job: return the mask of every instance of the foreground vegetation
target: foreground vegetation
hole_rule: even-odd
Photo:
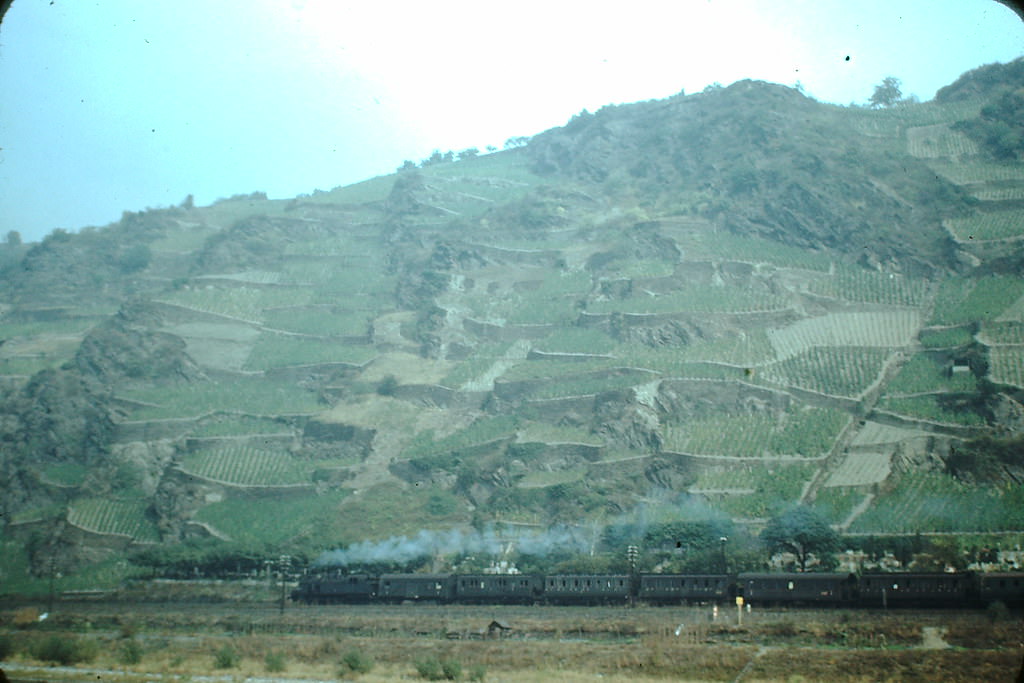
[[[129,617],[115,605],[63,606],[44,623],[28,624],[33,610],[7,608],[1,613],[6,633],[0,637],[0,655],[12,673],[60,678],[48,665],[59,662],[86,671],[116,670],[129,680],[177,680],[198,675],[264,676],[321,680],[358,676],[360,680],[508,680],[512,681],[655,680],[731,681],[739,678],[768,681],[817,680],[1010,680],[1020,668],[1019,619],[1002,610],[985,613],[883,613],[756,610],[743,616],[742,626],[728,609],[712,621],[710,608],[520,608],[408,606],[396,607],[290,608],[279,616],[261,607],[177,609],[134,605]],[[511,628],[503,637],[487,637],[487,626],[497,618]]]

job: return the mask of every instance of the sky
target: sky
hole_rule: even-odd
[[[662,0],[598,3],[588,0],[520,0],[506,3],[475,0],[394,1],[386,0],[14,0],[0,27],[0,236],[17,229],[26,241],[37,241],[55,228],[71,230],[118,221],[122,212],[175,205],[191,194],[200,206],[231,195],[262,190],[277,199],[329,189],[393,171],[407,159],[419,161],[433,152],[502,145],[511,136],[532,135],[564,123],[580,110],[700,91],[713,82],[726,85],[746,77],[802,87],[810,97],[838,104],[864,104],[884,77],[892,75],[902,80],[904,94],[927,100],[966,70],[1024,55],[1024,23],[1010,10],[992,0],[804,0],[788,1]]]

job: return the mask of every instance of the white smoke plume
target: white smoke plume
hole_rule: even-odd
[[[315,562],[315,566],[342,566],[381,562],[406,562],[424,557],[463,554],[483,554],[500,555],[510,542],[522,554],[544,556],[556,550],[582,552],[589,547],[585,532],[567,527],[556,527],[543,531],[504,530],[499,534],[492,526],[481,531],[452,529],[443,531],[423,530],[412,537],[404,536],[395,536],[376,542],[364,541],[355,543],[345,548],[322,553]]]

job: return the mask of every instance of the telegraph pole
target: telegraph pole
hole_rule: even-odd
[[[284,612],[286,599],[287,573],[291,565],[291,559],[290,555],[280,555],[279,560],[280,590],[280,600],[279,611],[282,616]]]
[[[627,561],[629,566],[630,578],[630,597],[629,599],[630,605],[635,605],[637,597],[639,593],[639,579],[637,573],[639,550],[638,545],[627,545]]]

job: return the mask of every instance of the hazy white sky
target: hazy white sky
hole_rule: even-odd
[[[882,78],[891,74],[903,80],[904,93],[927,99],[967,69],[1024,55],[1024,25],[1010,10],[991,0],[819,0],[746,2],[715,0],[675,0],[598,3],[588,0],[451,1],[243,0],[15,0],[0,27],[0,233],[18,229],[27,240],[37,240],[56,227],[71,229],[114,222],[123,211],[178,204],[190,192],[201,205],[232,194],[261,190],[276,198],[323,190],[392,171],[406,159],[421,160],[433,151],[502,144],[509,136],[530,135],[563,123],[582,109],[702,90],[706,85],[755,78],[791,85],[800,80],[809,96],[838,104],[864,103]]]

